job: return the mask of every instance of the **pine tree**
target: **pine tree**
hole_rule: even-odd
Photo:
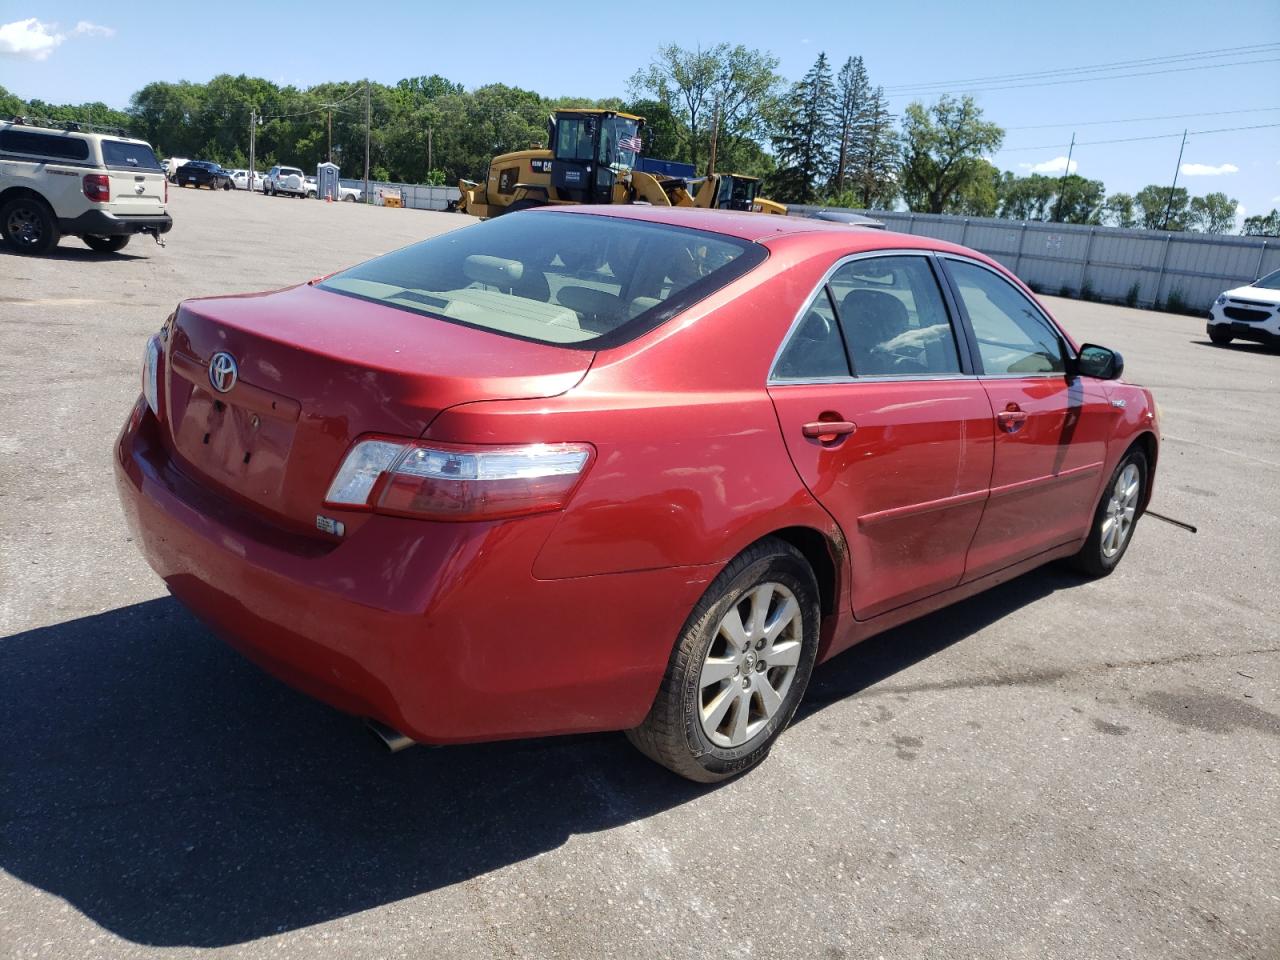
[[[900,149],[898,136],[883,87],[877,86],[868,93],[865,106],[860,118],[849,160],[852,183],[862,208],[887,207],[898,194],[897,168]]]
[[[850,172],[853,156],[865,136],[869,110],[870,84],[862,57],[849,57],[836,77],[831,124],[836,141],[836,161],[829,183],[836,196],[843,194],[851,179]]]
[[[815,181],[831,167],[832,153],[831,105],[834,92],[831,69],[823,52],[801,81],[793,85],[777,133],[773,139],[779,170],[774,179],[774,192],[778,199],[798,203],[811,202],[816,196]]]

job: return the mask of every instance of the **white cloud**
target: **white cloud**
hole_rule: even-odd
[[[1271,202],[1276,203],[1280,203],[1280,195],[1271,198]]]
[[[1018,165],[1032,173],[1047,174],[1059,174],[1064,173],[1075,174],[1078,169],[1078,162],[1073,159],[1068,163],[1067,156],[1060,156],[1051,160],[1036,164],[1023,163]]]
[[[108,39],[114,37],[116,33],[115,28],[96,24],[91,22],[82,20],[77,23],[74,29],[74,33],[84,35],[101,36]]]
[[[29,18],[0,25],[0,56],[10,56],[38,61],[46,60],[65,38],[62,34],[56,32],[56,25],[44,23],[35,18]]]
[[[1182,174],[1186,176],[1215,176],[1238,173],[1240,168],[1230,163],[1224,163],[1217,166],[1197,163],[1183,163],[1180,169]]]

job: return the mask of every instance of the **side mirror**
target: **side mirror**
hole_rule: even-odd
[[[1108,348],[1092,344],[1083,344],[1074,363],[1076,374],[1104,380],[1115,380],[1123,376],[1124,362],[1122,355]]]

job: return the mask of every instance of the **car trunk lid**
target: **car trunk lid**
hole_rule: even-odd
[[[457,404],[482,400],[532,399],[564,393],[583,377],[594,353],[532,343],[317,289],[308,284],[273,293],[188,301],[180,306],[167,344],[163,418],[172,453],[185,473],[273,522],[296,530],[314,529],[327,487],[352,441],[366,433],[418,438],[440,411]]]

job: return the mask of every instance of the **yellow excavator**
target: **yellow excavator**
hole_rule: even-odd
[[[549,147],[510,152],[492,159],[485,184],[459,180],[460,197],[455,209],[483,219],[538,205],[645,203],[652,205],[740,210],[786,215],[786,206],[758,196],[759,178],[733,174],[712,174],[702,178],[689,178],[643,170],[640,158],[644,118],[617,111],[594,109],[569,109],[556,111],[548,120]]]

